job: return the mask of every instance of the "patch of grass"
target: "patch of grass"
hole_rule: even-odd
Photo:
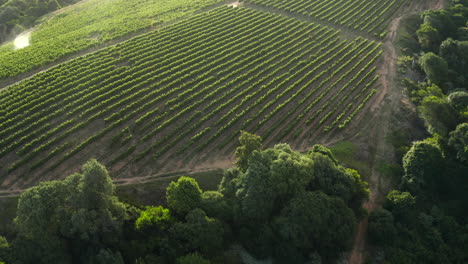
[[[187,176],[195,178],[203,191],[210,190],[217,190],[219,184],[222,178],[224,171],[222,170],[211,171],[191,174],[185,174],[183,173],[174,175],[174,174],[158,178],[151,182],[139,183],[134,184],[117,186],[116,193],[120,200],[136,206],[147,205],[165,205],[166,201],[166,188],[172,181],[176,181],[180,176]]]
[[[336,159],[345,166],[355,169],[362,175],[368,177],[372,174],[368,163],[357,158],[357,154],[359,150],[359,146],[351,142],[347,141],[342,141],[331,147],[330,148]]]
[[[16,216],[17,205],[19,197],[8,197],[4,198],[0,198],[0,210],[1,214],[0,219],[0,235],[5,237],[10,238],[14,235],[15,231],[13,220]]]

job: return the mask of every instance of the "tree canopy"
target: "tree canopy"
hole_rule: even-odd
[[[0,236],[0,259],[20,261],[24,263],[180,263],[202,263],[219,262],[226,247],[233,243],[240,244],[256,257],[273,257],[277,263],[299,263],[335,260],[339,253],[349,249],[357,222],[357,214],[369,193],[367,183],[363,181],[357,171],[342,167],[328,148],[316,144],[306,155],[293,151],[288,144],[279,144],[263,151],[258,147],[249,152],[244,171],[237,167],[227,170],[217,192],[213,190],[203,192],[194,178],[184,176],[170,183],[166,190],[167,208],[160,206],[149,206],[136,208],[118,201],[114,195],[115,187],[105,168],[95,160],[91,160],[84,165],[81,172],[70,175],[63,180],[45,182],[24,192],[19,200],[17,220],[18,235],[11,246]]]
[[[202,192],[197,183],[193,178],[187,177],[180,177],[177,182],[171,182],[166,192],[167,201],[169,208],[180,214],[184,214],[196,208],[200,205]]]
[[[73,260],[80,259],[84,262],[93,263],[101,259],[107,259],[120,260],[119,254],[112,251],[111,248],[116,246],[119,241],[122,225],[126,217],[126,212],[124,204],[120,203],[113,194],[114,186],[105,168],[95,160],[91,160],[82,167],[83,172],[74,174],[61,181],[44,182],[24,192],[19,199],[16,222],[19,238],[15,244],[18,259],[28,263],[33,260],[37,263],[69,263]]]

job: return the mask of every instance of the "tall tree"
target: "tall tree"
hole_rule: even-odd
[[[455,149],[456,151],[456,156],[460,161],[468,164],[468,123],[463,123],[459,125],[458,125],[456,129],[450,133],[449,143],[448,141],[449,146]]]
[[[249,159],[252,153],[257,150],[261,150],[262,146],[262,139],[258,136],[241,130],[241,134],[239,140],[240,146],[236,149],[235,156],[237,159],[236,164],[239,169],[243,172],[245,172],[248,166]]]
[[[121,260],[120,254],[109,249],[117,247],[123,222],[127,216],[125,206],[113,195],[114,187],[106,169],[95,160],[91,160],[83,166],[82,174],[76,173],[61,181],[45,182],[24,192],[21,196],[19,201],[16,221],[18,232],[18,237],[16,245],[17,258],[27,263],[34,259],[36,263],[70,263],[78,260],[84,263],[108,263],[100,260],[110,259],[117,263]]]
[[[448,75],[448,65],[446,61],[442,58],[432,52],[428,52],[423,55],[420,59],[419,63],[429,79],[433,82],[439,85],[444,83],[447,79]]]
[[[169,208],[173,210],[180,215],[184,215],[195,208],[199,207],[201,200],[201,196],[202,192],[197,182],[192,178],[183,176],[179,178],[177,182],[171,182],[166,191],[166,197]]]
[[[435,143],[428,141],[418,141],[420,142],[415,142],[411,148],[403,158],[403,167],[405,173],[402,180],[402,186],[405,190],[409,190],[413,195],[424,195],[424,193],[431,193],[426,190],[431,189],[434,194],[438,183],[441,183],[442,176],[445,161],[442,155],[440,148]]]

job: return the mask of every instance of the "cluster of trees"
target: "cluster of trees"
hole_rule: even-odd
[[[392,263],[465,263],[468,259],[468,215],[466,209],[468,205],[468,180],[467,176],[468,168],[468,67],[468,39],[467,35],[468,1],[454,0],[447,9],[423,12],[418,26],[413,28],[414,42],[406,41],[403,51],[408,53],[400,61],[405,71],[411,70],[413,79],[404,79],[403,83],[426,125],[431,137],[414,143],[402,159],[403,172],[399,187],[387,194],[383,208],[372,213],[369,218],[369,234],[372,242],[380,247],[373,259],[373,263],[387,262]]]
[[[423,81],[419,80],[405,79],[403,83],[412,99],[418,107],[421,115],[424,119],[430,133],[446,137],[450,131],[454,130],[458,124],[468,121],[468,33],[468,2],[455,0],[450,7],[442,10],[431,10],[422,13],[418,22],[422,22],[414,34],[414,42],[409,41],[404,49],[409,55],[403,58],[407,62],[414,61],[418,63],[410,63],[402,64],[423,76]]]
[[[94,159],[84,165],[81,173],[76,173],[60,181],[45,182],[24,192],[20,197],[16,221],[17,235],[10,243],[0,236],[0,262],[13,263],[189,263],[224,263],[224,251],[232,244],[240,244],[256,258],[272,258],[278,263],[322,263],[328,263],[349,247],[355,230],[357,219],[365,214],[360,204],[370,195],[367,185],[356,171],[342,167],[327,148],[316,144],[306,155],[293,151],[285,143],[263,151],[260,137],[243,132],[240,138],[241,144],[236,153],[238,159],[237,166],[226,171],[217,191],[202,191],[194,178],[181,177],[166,188],[167,207],[159,206],[138,207],[122,203],[114,195],[114,186],[105,168]]]
[[[8,40],[11,34],[15,35],[34,25],[35,21],[40,17],[48,13],[59,9],[64,6],[78,2],[78,0],[7,0],[0,0],[0,43]]]
[[[399,187],[387,194],[383,208],[372,212],[369,218],[369,234],[372,242],[382,248],[377,253],[373,263],[381,263],[385,260],[391,263],[465,263],[468,258],[468,225],[466,208],[468,208],[468,199],[466,195],[468,188],[468,181],[467,177],[468,163],[461,160],[458,152],[453,150],[450,144],[442,144],[431,138],[423,141],[415,142],[403,159],[403,165],[404,173]],[[463,140],[468,143],[466,131],[463,139],[452,133],[449,141],[457,140]],[[465,131],[468,127],[464,123]],[[464,142],[465,150],[468,149]]]

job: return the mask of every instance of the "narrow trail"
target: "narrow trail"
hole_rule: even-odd
[[[397,53],[394,44],[396,33],[402,17],[397,17],[391,23],[389,29],[389,33],[384,43],[385,50],[384,59],[379,74],[382,79],[382,83],[384,92],[380,95],[386,97],[382,106],[381,115],[377,115],[374,119],[378,118],[378,120],[373,120],[369,123],[378,123],[378,125],[372,127],[368,143],[376,149],[373,157],[371,175],[369,181],[368,179],[371,192],[369,199],[363,206],[370,212],[371,212],[380,206],[383,196],[381,189],[382,182],[384,179],[378,169],[378,164],[380,160],[392,160],[393,151],[385,139],[390,132],[393,110],[398,109],[401,101],[402,93],[399,91],[396,80],[396,65]],[[349,264],[359,264],[364,263],[368,250],[367,239],[368,219],[366,216],[358,225],[353,247],[348,260]]]
[[[217,162],[211,166],[201,166],[186,170],[182,170],[166,171],[162,173],[134,177],[128,178],[119,178],[113,179],[114,184],[117,186],[129,185],[134,184],[142,184],[151,182],[155,182],[179,177],[183,175],[188,176],[200,173],[217,171],[225,169],[232,167],[233,161],[231,160],[225,160],[221,162]],[[7,190],[0,190],[0,199],[5,198],[17,197],[21,195],[26,189],[9,189]]]
[[[369,185],[371,192],[369,200],[363,205],[370,213],[381,206],[384,200],[384,196],[390,187],[387,179],[378,169],[380,160],[389,161],[394,159],[394,152],[393,148],[386,140],[387,135],[392,132],[392,117],[395,112],[399,111],[404,94],[399,87],[397,81],[397,62],[398,53],[396,47],[396,39],[398,30],[402,19],[407,16],[413,14],[429,9],[439,9],[443,8],[445,4],[445,0],[437,0],[432,2],[426,2],[422,4],[413,3],[405,10],[404,14],[393,19],[389,26],[389,31],[384,43],[385,52],[383,65],[379,70],[379,74],[382,79],[382,83],[384,91],[381,96],[385,96],[384,104],[380,105],[371,106],[371,108],[376,108],[381,107],[380,111],[381,115],[377,115],[368,123],[376,123],[371,128],[367,143],[374,147],[375,151],[371,163],[371,175],[369,181]],[[352,250],[348,258],[348,264],[360,264],[364,263],[369,251],[369,246],[367,242],[368,219],[366,216],[358,225]]]

